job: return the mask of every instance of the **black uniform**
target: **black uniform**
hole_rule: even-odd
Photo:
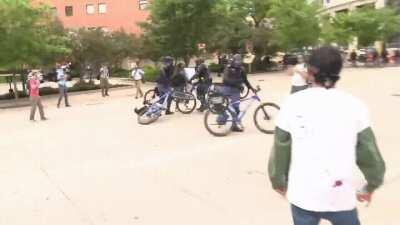
[[[195,74],[192,78],[191,80],[195,79],[199,79],[199,81],[196,92],[197,92],[197,98],[201,101],[201,105],[199,109],[201,111],[205,110],[207,107],[207,103],[205,97],[210,86],[212,82],[212,80],[209,71],[207,67],[204,63],[200,63],[195,69],[196,73]]]

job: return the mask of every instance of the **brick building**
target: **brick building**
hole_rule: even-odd
[[[79,28],[83,27],[90,28],[102,28],[108,31],[123,30],[127,32],[136,34],[141,33],[140,27],[136,24],[139,22],[145,21],[150,13],[147,10],[148,0],[33,0],[34,4],[43,3],[49,5],[55,14],[62,22],[66,28]]]

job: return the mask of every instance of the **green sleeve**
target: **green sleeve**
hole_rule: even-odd
[[[286,189],[287,187],[288,175],[290,163],[291,155],[291,137],[289,133],[277,127],[275,133],[274,144],[270,156],[268,166],[268,171],[271,183],[273,188],[276,189],[281,188]]]
[[[375,137],[373,132],[371,128],[366,128],[358,134],[356,152],[356,162],[358,166],[362,172],[368,184],[367,187],[367,191],[372,192],[380,186],[383,182],[385,170],[385,164],[377,146]]]

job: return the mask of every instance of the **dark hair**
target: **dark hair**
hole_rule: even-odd
[[[326,88],[332,88],[339,79],[340,77],[339,75],[343,66],[343,61],[339,50],[333,47],[323,47],[313,50],[313,51],[308,61],[309,69],[314,74],[315,82],[322,85]]]

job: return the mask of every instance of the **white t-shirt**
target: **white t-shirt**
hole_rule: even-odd
[[[353,185],[353,170],[356,163],[356,152],[357,134],[369,126],[369,119],[367,107],[359,100],[351,95],[337,89],[309,88],[309,89],[290,95],[282,107],[276,121],[276,126],[290,133],[292,140],[291,162],[290,166],[287,197],[290,203],[306,210],[315,211],[332,211],[353,210],[356,205],[356,189]]]
[[[100,78],[107,79],[109,78],[109,71],[107,67],[102,67],[100,70]]]
[[[307,81],[303,78],[301,74],[296,71],[306,72],[306,69],[304,63],[301,64],[297,64],[294,68],[294,72],[292,78],[292,85],[295,86],[303,86],[307,85]]]
[[[133,69],[132,72],[132,74],[131,74],[134,80],[141,80],[143,78],[144,72],[142,69],[138,68],[137,69]]]

